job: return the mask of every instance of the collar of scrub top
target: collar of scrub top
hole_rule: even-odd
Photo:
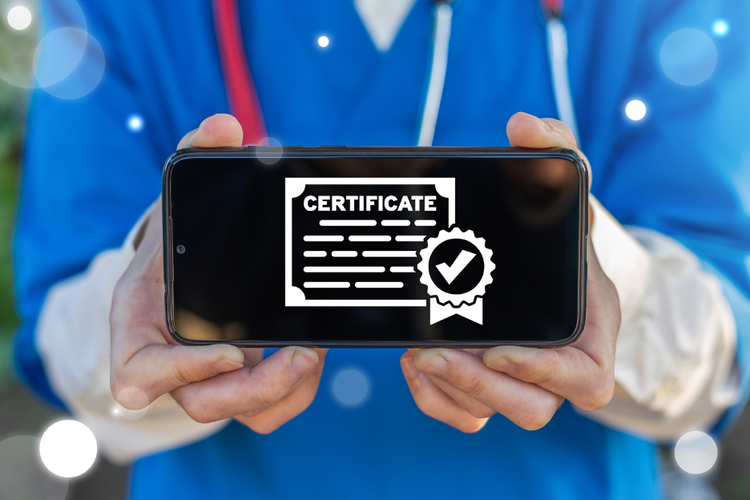
[[[267,139],[265,123],[245,51],[241,33],[237,0],[213,0],[213,12],[221,63],[230,110],[243,127],[243,145],[256,145]],[[426,85],[417,130],[416,146],[432,146],[446,76],[453,11],[452,0],[433,0],[433,25]],[[568,76],[567,59],[567,34],[562,20],[563,0],[540,0],[542,19],[545,25],[553,91],[559,118],[569,126],[578,139],[578,130]]]

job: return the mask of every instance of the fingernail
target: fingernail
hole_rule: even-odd
[[[516,369],[516,365],[504,356],[497,356],[499,357],[492,358],[485,361],[485,365],[490,368],[497,371],[510,374]]]
[[[441,376],[447,371],[448,364],[446,358],[439,353],[425,354],[419,357],[419,353],[414,357],[415,366],[421,371],[430,374],[430,375]]]
[[[554,132],[554,131],[547,121],[540,119],[539,119],[540,121],[543,125],[546,131],[552,133],[550,132]]]
[[[317,353],[313,350],[304,348],[294,348],[295,352],[293,353],[290,368],[293,374],[300,377],[307,373],[317,365],[318,361]]]
[[[236,370],[243,367],[243,363],[232,360],[224,358],[216,362],[211,366],[211,370],[215,375],[232,371]]]

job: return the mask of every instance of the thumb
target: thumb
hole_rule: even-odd
[[[217,375],[242,368],[244,364],[244,354],[236,347],[222,344],[203,346],[194,346],[172,345],[164,343],[147,345],[128,357],[118,349],[118,344],[113,345],[113,351],[110,380],[112,393],[119,404],[128,409],[141,409],[166,393],[191,383],[211,378]],[[129,334],[138,335],[137,329]],[[125,362],[117,363],[124,358]]]
[[[531,148],[546,148],[555,147],[577,149],[577,141],[570,129],[561,121],[549,118],[541,119],[526,113],[520,112],[513,115],[507,123],[506,130],[509,141],[512,146]]]
[[[215,114],[203,120],[199,127],[185,135],[179,143],[177,149],[193,147],[207,148],[228,147],[242,147],[243,133],[241,125],[235,117],[228,114]]]

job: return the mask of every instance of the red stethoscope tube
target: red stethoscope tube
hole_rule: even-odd
[[[267,137],[265,122],[245,51],[240,26],[237,0],[213,0],[213,6],[215,27],[221,63],[230,111],[239,121],[243,129],[243,145],[256,145],[263,139]]]

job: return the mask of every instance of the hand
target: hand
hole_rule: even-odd
[[[165,393],[169,393],[194,420],[204,423],[232,417],[259,433],[270,433],[306,409],[314,399],[322,372],[326,350],[287,346],[263,360],[263,349],[241,348],[229,345],[185,346],[175,343],[165,326],[161,202],[157,200],[140,235],[136,239],[137,248],[134,259],[116,286],[110,318],[111,328],[111,390],[118,403],[129,409],[143,408]],[[240,147],[243,135],[238,121],[229,115],[213,115],[184,137],[177,147]]]
[[[615,345],[620,323],[619,299],[615,287],[603,272],[589,239],[588,249],[587,316],[585,328],[578,339],[571,345],[553,349],[512,346],[502,346],[484,350],[426,349],[410,350],[401,357],[402,370],[416,403],[423,413],[465,432],[475,432],[481,429],[493,414],[500,413],[524,429],[535,430],[545,426],[566,398],[582,410],[592,411],[602,408],[611,400],[614,389],[614,363]],[[550,119],[540,119],[524,113],[517,113],[508,121],[507,132],[511,145],[532,148],[563,147],[577,150],[576,138],[561,121]]]

